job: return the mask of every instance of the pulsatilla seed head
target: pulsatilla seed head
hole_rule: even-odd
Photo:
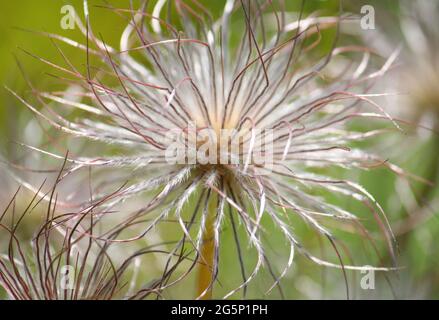
[[[321,192],[364,204],[371,213],[383,222],[389,242],[389,251],[393,252],[393,236],[384,211],[371,194],[357,182],[331,176],[330,169],[349,171],[383,166],[401,175],[399,168],[362,148],[357,142],[386,133],[390,128],[380,129],[379,125],[389,121],[398,130],[398,125],[372,98],[381,94],[369,93],[375,80],[385,74],[397,57],[396,52],[386,60],[376,56],[367,48],[353,45],[339,46],[340,25],[353,22],[341,16],[307,15],[303,7],[294,19],[286,10],[284,1],[225,1],[221,16],[216,17],[197,1],[174,1],[158,0],[152,8],[146,0],[139,8],[123,9],[105,7],[129,21],[121,36],[119,49],[112,47],[93,31],[87,11],[85,22],[75,21],[87,40],[81,43],[56,35],[48,35],[53,39],[70,44],[84,51],[88,57],[86,72],[82,73],[66,58],[66,66],[57,66],[42,58],[43,62],[75,78],[75,86],[68,93],[38,92],[39,101],[51,111],[44,113],[20,98],[28,107],[58,130],[98,146],[93,157],[68,157],[67,162],[71,173],[89,167],[100,180],[96,201],[108,190],[123,183],[127,183],[116,199],[105,204],[109,208],[133,198],[148,198],[147,202],[131,213],[124,214],[124,222],[146,225],[138,235],[124,240],[133,241],[146,237],[156,225],[172,216],[181,227],[184,242],[189,242],[198,257],[208,215],[207,204],[217,198],[213,224],[215,249],[215,278],[217,273],[223,227],[227,224],[234,233],[243,280],[228,296],[245,287],[256,275],[262,266],[271,266],[266,251],[268,220],[287,243],[285,265],[275,276],[274,287],[290,268],[296,251],[320,265],[344,269],[367,270],[372,268],[325,261],[313,255],[293,229],[296,219],[306,223],[318,236],[327,239],[338,254],[336,240],[331,231],[334,224],[363,228],[356,214],[328,200]],[[246,236],[246,241],[257,256],[252,271],[247,271],[238,234],[240,229]],[[82,109],[82,114],[75,119],[61,114],[58,108]],[[355,130],[353,124],[358,120],[377,125]],[[105,146],[117,149],[118,157],[106,150]],[[231,134],[220,144],[222,134],[228,130]],[[332,44],[329,48],[321,45],[327,37]],[[181,157],[176,157],[180,148],[184,151]],[[382,62],[379,68],[372,60]],[[146,216],[154,218],[141,223]],[[98,66],[92,65],[90,61],[98,61]]]

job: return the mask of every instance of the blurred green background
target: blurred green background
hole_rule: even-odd
[[[31,52],[37,56],[48,58],[53,62],[63,64],[62,58],[48,38],[23,30],[52,32],[77,40],[84,39],[78,30],[64,30],[60,27],[61,7],[67,4],[73,4],[81,14],[82,1],[42,0],[0,1],[0,82],[3,86],[0,90],[0,148],[2,157],[12,159],[17,156],[17,145],[11,142],[23,138],[23,131],[32,114],[3,88],[4,84],[32,102],[30,91],[20,72],[15,60],[19,59],[28,78],[40,87],[50,88],[54,86],[53,79],[46,74],[47,66],[24,53],[20,48]],[[397,229],[399,248],[399,264],[405,268],[396,274],[388,275],[397,298],[439,298],[439,225],[437,201],[438,188],[419,184],[414,185],[414,194],[419,203],[419,212],[410,212],[398,203],[400,198],[397,179],[386,171],[378,168],[355,176],[377,199],[389,214],[389,219]],[[340,271],[319,267],[298,256],[293,268],[282,281],[285,297],[291,299],[344,298],[344,281]],[[404,138],[397,143],[411,143],[410,153],[405,153],[404,157],[391,159],[411,171],[436,183],[438,178],[439,138],[433,134],[418,140],[416,136]],[[377,1],[344,1],[344,8],[358,14],[362,4],[372,4],[376,9],[378,26],[391,26],[387,30],[393,38],[401,37],[398,26],[399,2],[391,0]],[[105,1],[90,1],[91,15],[95,31],[102,33],[104,39],[111,44],[117,44],[125,23],[109,11],[93,5],[105,5]],[[361,290],[359,283],[362,275],[358,272],[348,272],[349,281],[354,298],[393,298],[392,292],[382,273],[376,275],[377,284],[375,290]],[[230,232],[226,232],[223,241],[223,257],[220,270],[230,283],[239,281],[240,275],[237,271],[236,254],[227,254],[233,246],[233,239]],[[269,273],[265,271],[249,288],[248,298],[261,298],[271,280]],[[7,176],[6,172],[0,172],[0,208],[4,207],[16,186]],[[316,1],[307,1],[306,11],[323,10],[329,14],[337,12],[338,1]],[[362,244],[353,239],[350,244],[349,234],[340,234],[349,245],[354,259],[364,261],[361,252]],[[318,251],[319,242],[314,233],[302,225],[296,230]],[[66,47],[62,49],[76,65],[84,65],[85,55],[80,55],[76,49]],[[169,293],[169,297],[187,297],[188,281]],[[206,1],[201,1],[218,15],[225,1]],[[272,246],[283,245],[281,237],[273,231],[270,235]],[[287,1],[288,9],[293,11],[300,7],[300,1]],[[118,7],[129,7],[128,1],[108,1]],[[286,257],[272,256],[274,260],[285,262]],[[266,298],[279,298],[278,292],[274,292]]]

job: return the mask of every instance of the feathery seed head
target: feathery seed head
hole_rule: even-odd
[[[371,268],[324,261],[311,254],[293,231],[293,221],[297,216],[338,249],[328,221],[361,226],[356,215],[318,195],[322,191],[364,203],[376,217],[383,220],[389,242],[389,250],[393,252],[392,234],[382,208],[368,191],[356,182],[332,177],[327,168],[350,170],[385,166],[400,175],[402,170],[353,144],[380,134],[386,130],[359,131],[349,124],[356,119],[370,121],[392,119],[373,99],[377,94],[369,93],[375,80],[380,77],[390,68],[396,57],[396,52],[377,69],[371,61],[380,59],[366,48],[359,46],[339,46],[338,39],[345,16],[321,17],[314,14],[306,15],[303,9],[294,21],[284,8],[284,1],[226,1],[221,17],[217,19],[197,1],[173,1],[159,0],[151,9],[145,0],[139,8],[124,9],[108,8],[129,20],[120,40],[120,48],[109,47],[92,29],[87,10],[84,24],[78,19],[77,24],[86,37],[86,43],[80,43],[55,35],[49,36],[83,50],[87,55],[87,71],[82,73],[66,59],[66,67],[61,67],[42,60],[73,78],[77,89],[73,96],[60,93],[39,93],[39,99],[51,112],[42,113],[20,98],[26,105],[56,128],[68,134],[112,146],[118,145],[121,156],[105,155],[99,147],[94,157],[67,158],[70,173],[83,168],[93,168],[93,172],[101,174],[99,190],[129,181],[115,201],[105,204],[110,207],[134,197],[156,191],[144,206],[125,217],[129,224],[153,213],[155,219],[137,236],[126,240],[135,240],[147,236],[153,227],[170,215],[177,219],[184,235],[182,241],[190,242],[199,258],[205,232],[210,227],[214,245],[213,279],[217,278],[221,232],[226,222],[236,231],[239,222],[250,246],[256,250],[257,260],[251,273],[243,272],[242,284],[227,296],[246,286],[262,266],[270,264],[264,249],[265,242],[263,221],[269,219],[289,245],[289,256],[285,267],[276,277],[275,286],[292,265],[295,250],[319,264],[338,268],[360,270]],[[48,105],[55,105],[83,110],[84,114],[79,120],[63,117]],[[320,42],[328,38],[332,43],[330,50],[323,50]],[[207,209],[213,200],[215,201],[213,218]],[[102,62],[97,68],[90,63],[96,58]],[[195,208],[186,206],[192,200]],[[244,258],[238,248],[240,262]]]
[[[140,299],[160,296],[162,284],[172,272],[166,270],[162,276],[139,288],[136,280],[137,262],[143,257],[154,253],[153,247],[143,249],[127,255],[117,262],[112,257],[116,244],[112,240],[125,230],[125,226],[115,227],[106,239],[100,239],[93,216],[101,214],[106,209],[105,200],[91,206],[84,210],[55,215],[57,208],[56,195],[56,185],[48,192],[52,195],[47,203],[36,193],[23,211],[17,216],[16,202],[20,200],[17,196],[20,190],[19,188],[5,209],[0,214],[0,228],[6,239],[2,244],[0,260],[0,287],[5,290],[9,299],[16,300],[87,300]],[[44,216],[42,223],[34,229],[33,238],[28,242],[20,237],[22,225],[28,224],[27,217],[41,211]],[[183,260],[170,263],[171,270]],[[132,269],[134,273],[130,279],[128,275]],[[43,188],[44,182],[39,189]]]

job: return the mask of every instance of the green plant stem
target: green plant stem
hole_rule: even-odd
[[[204,300],[209,300],[212,298],[213,284],[213,271],[215,247],[214,238],[215,219],[217,210],[217,196],[212,196],[208,204],[208,214],[204,231],[203,230],[202,243],[198,264],[197,294],[197,296],[204,295],[200,298]]]

